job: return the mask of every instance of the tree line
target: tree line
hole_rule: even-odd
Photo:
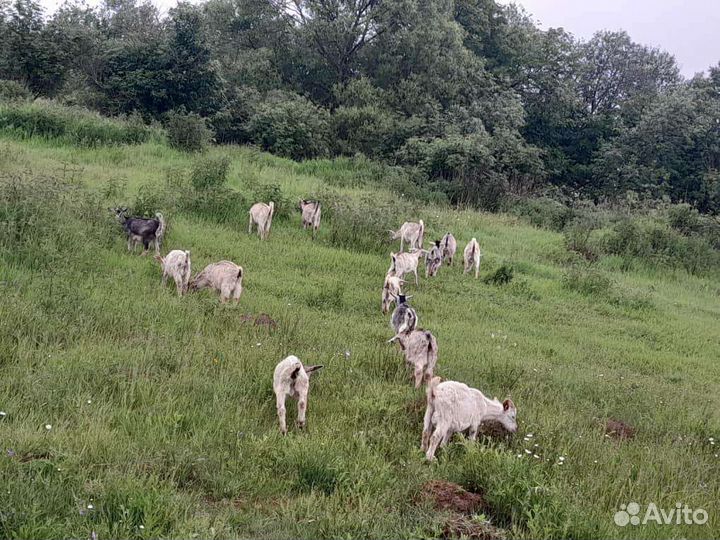
[[[210,0],[198,5],[181,3],[163,17],[152,4],[129,0],[107,0],[97,8],[67,2],[49,17],[34,0],[0,1],[0,79],[22,83],[32,94],[114,115],[140,114],[147,123],[190,114],[202,117],[219,143],[250,143],[292,159],[359,154],[407,170],[417,182],[444,193],[450,201],[492,208],[503,195],[527,195],[550,189],[601,201],[628,194],[690,203],[702,212],[720,212],[720,64],[708,68],[708,74],[684,80],[672,54],[634,42],[625,32],[601,31],[585,42],[560,29],[540,30],[525,11],[490,0]]]

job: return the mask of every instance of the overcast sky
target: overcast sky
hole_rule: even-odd
[[[634,41],[662,48],[675,55],[682,72],[687,78],[720,62],[720,0],[499,0],[505,3],[513,2],[525,8],[542,28],[560,27],[580,38],[589,39],[595,31],[604,29],[615,30],[622,29],[627,31]],[[165,14],[178,0],[152,0]],[[60,2],[56,0],[40,0],[49,11],[53,11]],[[89,4],[97,4],[99,0],[87,0]]]
[[[674,55],[684,75],[690,77],[712,65],[717,65],[720,60],[720,0],[500,0],[506,3],[515,3],[525,8],[542,28],[560,27],[580,38],[589,39],[595,31],[604,29],[615,30],[626,30],[633,40],[640,43],[659,47]]]

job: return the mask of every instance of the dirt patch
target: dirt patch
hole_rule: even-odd
[[[432,502],[435,509],[442,510],[448,510],[457,514],[467,515],[471,515],[482,512],[486,505],[484,500],[481,494],[469,492],[457,484],[442,480],[433,480],[426,483],[422,486],[421,499]]]
[[[505,530],[494,526],[487,522],[478,521],[470,519],[464,516],[458,516],[448,520],[443,528],[443,538],[447,539],[454,538],[468,538],[486,540],[505,540],[507,536]]]
[[[252,323],[256,326],[263,326],[269,329],[273,330],[277,328],[277,322],[271,318],[268,314],[262,313],[258,315],[246,314],[241,315],[239,319],[241,323]]]
[[[512,437],[513,434],[506,429],[499,421],[491,420],[493,421],[487,421],[482,423],[478,432],[479,434],[492,439],[499,439],[503,440]]]
[[[49,460],[53,457],[50,452],[44,451],[46,452],[26,452],[22,454],[19,458],[19,462],[25,463],[38,460]]]
[[[272,319],[269,315],[265,314],[259,314],[255,319],[254,326],[265,326],[270,329],[276,329],[277,325],[276,321]]]
[[[636,428],[633,427],[619,420],[608,419],[605,425],[605,433],[611,437],[620,440],[625,440],[634,438],[636,433]]]

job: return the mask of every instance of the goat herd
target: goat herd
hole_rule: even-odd
[[[403,276],[412,272],[418,285],[417,267],[421,256],[425,256],[426,277],[436,276],[443,262],[452,267],[457,245],[456,239],[449,232],[428,251],[423,248],[425,226],[422,220],[417,223],[406,221],[397,232],[390,231],[392,240],[400,239],[400,252],[391,254],[392,264],[387,273],[382,291],[382,312],[387,313],[394,301],[396,306],[391,316],[391,325],[396,334],[388,341],[400,345],[408,365],[412,366],[415,387],[427,384],[427,402],[421,444],[428,460],[433,460],[437,448],[445,445],[454,433],[467,432],[470,439],[475,440],[482,422],[494,421],[513,434],[517,429],[515,404],[509,399],[501,403],[496,399],[489,399],[478,390],[459,382],[445,381],[433,376],[437,358],[437,341],[431,332],[418,328],[418,314],[406,301],[412,297],[402,294]],[[162,285],[166,285],[169,276],[175,281],[178,296],[205,288],[211,288],[219,292],[221,302],[226,303],[231,298],[237,303],[242,292],[243,267],[225,260],[210,264],[192,278],[190,251],[172,250],[164,258],[159,254],[167,224],[158,212],[154,218],[127,217],[127,208],[116,208],[115,212],[127,236],[129,252],[141,241],[146,255],[152,244],[162,269]],[[310,375],[323,366],[306,366],[292,354],[280,362],[274,370],[273,385],[281,434],[287,434],[285,401],[288,396],[298,400],[297,425],[301,428],[305,427]],[[249,234],[255,224],[260,240],[268,239],[275,205],[271,202],[254,204],[249,211]],[[303,229],[311,227],[313,240],[320,226],[321,206],[318,201],[300,200]],[[474,268],[477,279],[482,255],[477,239],[471,238],[463,252],[464,274]],[[406,242],[410,251],[402,251]]]

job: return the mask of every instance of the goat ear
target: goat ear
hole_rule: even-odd
[[[307,374],[310,375],[324,367],[323,365],[313,365],[311,366],[304,366],[304,368]]]
[[[511,410],[515,410],[515,406],[512,400],[510,399],[506,399],[503,403],[503,410],[506,411]]]

